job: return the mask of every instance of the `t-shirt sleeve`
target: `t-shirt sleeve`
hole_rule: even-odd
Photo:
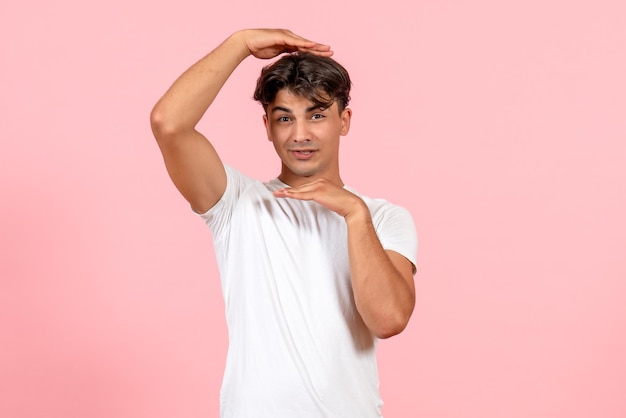
[[[374,225],[380,241],[384,249],[394,251],[404,256],[413,264],[415,274],[417,263],[417,250],[418,244],[416,228],[411,215],[409,211],[403,207],[389,204],[390,206],[373,214]]]
[[[233,208],[241,194],[253,180],[230,166],[224,165],[227,178],[226,188],[220,200],[212,207],[204,213],[198,214],[204,221],[211,231],[215,240],[220,239],[230,221]]]

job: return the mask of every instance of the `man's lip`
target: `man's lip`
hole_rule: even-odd
[[[292,149],[290,151],[294,157],[298,160],[302,160],[303,161],[312,159],[316,151],[315,149]]]

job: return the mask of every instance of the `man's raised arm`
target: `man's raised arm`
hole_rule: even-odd
[[[249,55],[264,59],[272,58],[284,52],[304,51],[320,55],[331,56],[330,47],[307,40],[287,30],[277,29],[249,29],[236,32],[209,54],[192,66],[179,77],[152,110],[150,119],[152,130],[163,155],[167,170],[176,187],[197,212],[202,213],[208,210],[221,198],[226,186],[226,175],[220,158],[211,143],[195,129],[197,124],[236,67]]]

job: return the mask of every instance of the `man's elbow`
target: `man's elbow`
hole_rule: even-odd
[[[398,313],[392,316],[391,316],[380,322],[377,326],[372,329],[372,331],[377,338],[382,339],[386,339],[392,337],[401,333],[405,329],[408,324],[411,314],[402,313]]]
[[[150,125],[155,138],[160,143],[165,142],[177,136],[183,128],[176,123],[176,122],[162,107],[157,104],[152,110],[150,114]]]

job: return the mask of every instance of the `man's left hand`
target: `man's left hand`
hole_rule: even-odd
[[[301,200],[312,200],[346,218],[359,215],[369,217],[369,210],[361,198],[342,187],[336,185],[325,179],[319,179],[312,182],[297,187],[289,188],[282,188],[273,192],[274,196],[281,198],[289,198]]]

